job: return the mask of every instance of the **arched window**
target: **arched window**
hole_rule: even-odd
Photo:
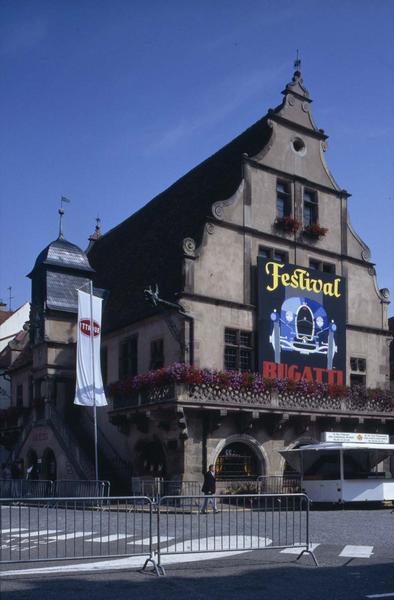
[[[258,459],[252,448],[247,444],[240,442],[234,442],[223,448],[216,461],[215,467],[216,479],[222,480],[256,479],[261,473],[261,467]]]

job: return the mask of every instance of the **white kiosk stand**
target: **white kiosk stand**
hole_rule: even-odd
[[[307,445],[289,450],[279,451],[292,468],[296,469],[301,475],[301,488],[314,502],[353,502],[368,501],[373,502],[394,501],[394,444],[389,444],[389,435],[360,433],[330,432],[324,432],[322,443]],[[389,465],[385,471],[378,469],[387,458]]]

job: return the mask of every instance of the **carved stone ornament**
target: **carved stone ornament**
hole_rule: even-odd
[[[374,276],[376,275],[376,271],[374,267],[373,266],[369,266],[371,267],[368,267],[368,272],[370,276]]]
[[[243,193],[244,183],[243,179],[238,189],[231,197],[226,199],[226,200],[215,202],[212,206],[211,210],[213,215],[216,219],[221,220],[224,218],[224,210],[225,208],[235,204],[237,200],[241,198]]]
[[[309,112],[310,108],[309,103],[307,102],[303,102],[302,105],[302,110],[305,112]]]
[[[384,300],[384,301],[389,302],[390,300],[390,290],[387,288],[383,288],[379,290],[381,295]]]
[[[326,152],[328,147],[328,145],[326,141],[321,141],[321,148],[323,152]]]
[[[195,254],[196,246],[195,241],[191,238],[185,238],[183,241],[183,249],[184,253],[188,256],[194,256]]]
[[[369,261],[371,257],[371,253],[369,248],[365,247],[361,252],[361,256],[362,260],[366,261],[367,262]]]
[[[207,223],[206,226],[206,230],[209,235],[212,235],[214,233],[215,229],[215,228],[214,224],[210,223]]]
[[[296,101],[295,100],[294,96],[290,95],[288,97],[288,103],[290,106],[294,106]]]

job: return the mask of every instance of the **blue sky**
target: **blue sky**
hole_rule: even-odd
[[[73,200],[65,209],[65,237],[84,248],[99,214],[104,232],[113,227],[266,113],[281,100],[280,92],[291,78],[296,49],[300,48],[304,81],[312,96],[314,121],[330,136],[326,159],[338,183],[352,194],[349,205],[352,225],[371,248],[372,260],[377,263],[378,286],[391,288],[394,298],[394,76],[394,3],[390,0],[337,0],[333,1],[297,0],[200,1],[68,0],[34,1],[0,0],[0,158],[0,298],[8,301],[8,286],[12,286],[13,308],[30,299],[30,282],[26,277],[38,253],[57,236],[59,198],[63,195]]]

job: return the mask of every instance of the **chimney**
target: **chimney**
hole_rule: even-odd
[[[5,303],[1,300],[0,301],[0,311],[7,311],[7,304]]]

